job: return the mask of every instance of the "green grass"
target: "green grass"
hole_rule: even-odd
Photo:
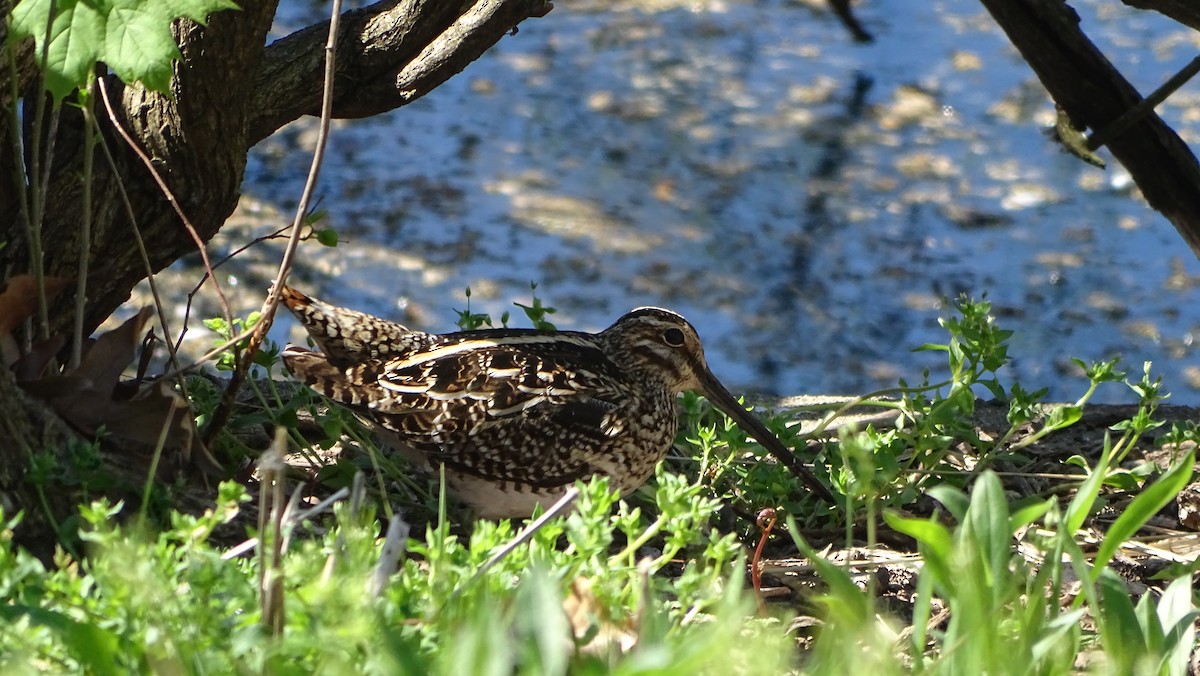
[[[1135,536],[1191,480],[1195,453],[1180,451],[1165,471],[1129,466],[1133,449],[1143,447],[1164,394],[1148,367],[1133,381],[1109,363],[1083,365],[1090,383],[1075,403],[1046,410],[1040,393],[1002,382],[996,371],[1006,362],[1009,333],[995,326],[986,302],[961,300],[945,322],[947,344],[923,347],[947,353],[945,374],[864,398],[863,403],[898,412],[895,424],[826,434],[827,479],[847,497],[848,515],[808,499],[801,484],[696,396],[682,398],[681,457],[665,461],[651,485],[622,502],[600,480],[581,485],[575,511],[553,519],[489,568],[483,564],[515,538],[523,523],[454,523],[432,482],[414,481],[380,454],[369,455],[373,487],[295,524],[262,519],[249,533],[267,544],[230,557],[230,538],[215,536],[250,505],[244,487],[222,483],[216,508],[196,517],[171,511],[155,521],[123,505],[97,501],[80,507],[80,557],[61,552],[48,566],[12,544],[14,517],[0,536],[0,671],[227,673],[814,673],[1061,674],[1078,672],[1184,674],[1194,644],[1195,600],[1190,581],[1197,565],[1166,567],[1151,594],[1123,582],[1112,565],[1120,545]],[[1050,492],[1028,496],[1008,491],[993,468],[1021,468],[1033,443],[1076,423],[1096,388],[1129,386],[1141,401],[1137,414],[1113,427],[1103,449],[1083,449],[1061,464],[1065,478]],[[873,547],[884,529],[911,537],[919,557],[911,602],[904,613],[885,605],[874,581],[817,554],[805,536],[840,529],[846,542]],[[760,603],[745,574],[760,533],[752,518],[764,506],[776,507],[780,516],[767,556],[808,557],[821,584],[784,602]],[[328,442],[357,426],[305,395],[293,399],[268,386],[259,390],[264,416],[294,422],[300,409],[313,407]],[[427,528],[399,544],[407,550],[382,586],[372,580],[395,559],[384,551],[382,533],[393,515]],[[1010,430],[981,439],[972,421],[978,395],[1008,402]],[[324,494],[354,482],[352,466],[325,470]],[[774,415],[768,425],[791,445],[802,442],[792,420]],[[1095,514],[1125,493],[1133,496],[1109,526],[1095,520]],[[940,505],[931,516],[913,516],[911,503],[924,492]],[[1177,425],[1162,437],[1172,443],[1195,443],[1195,428]],[[1092,527],[1100,544],[1086,551],[1079,534]],[[797,615],[818,617],[816,626],[792,625]],[[277,514],[283,505],[264,501],[265,515]],[[550,313],[535,297],[536,319]],[[273,602],[263,589],[283,590]]]

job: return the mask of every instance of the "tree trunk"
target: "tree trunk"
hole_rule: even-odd
[[[247,3],[241,10],[215,13],[205,27],[184,19],[176,23],[176,35],[183,57],[177,64],[169,96],[149,91],[138,85],[125,86],[111,75],[104,78],[115,109],[115,119],[150,158],[196,231],[190,234],[144,164],[117,133],[101,106],[98,110],[104,139],[116,159],[114,172],[98,152],[92,183],[92,234],[84,331],[88,334],[119,306],[138,282],[211,239],[237,205],[249,148],[288,122],[319,110],[327,23],[310,27],[263,47],[277,3]],[[335,117],[360,117],[385,112],[415,100],[464,68],[526,18],[544,15],[551,6],[543,0],[508,0],[503,2],[449,3],[426,0],[391,0],[345,14],[338,42]],[[83,133],[81,114],[65,106],[58,124],[41,236],[46,274],[74,278],[78,271],[81,214]],[[32,269],[16,190],[0,190],[0,222],[11,224],[0,232],[0,280]],[[73,287],[60,294],[50,311],[51,333],[69,332],[75,301]],[[25,105],[24,121],[31,120],[33,103],[30,47],[22,44],[17,74]],[[0,181],[9,182],[18,161],[9,142],[0,146]],[[12,83],[6,67],[0,75],[0,92],[7,94]],[[149,268],[133,242],[135,236],[144,240]],[[27,123],[23,140],[26,150],[32,146]],[[129,209],[123,203],[122,188],[129,198]],[[0,0],[6,11],[11,0]]]
[[[135,284],[211,239],[237,205],[249,148],[285,124],[320,108],[327,23],[308,28],[264,47],[277,2],[265,1],[211,16],[206,27],[184,19],[174,24],[181,53],[168,95],[121,83],[112,75],[103,78],[114,112],[111,119],[101,104],[96,107],[103,140],[113,157],[112,167],[98,149],[92,177],[91,237],[83,333],[89,334],[128,298]],[[429,0],[390,0],[345,14],[337,46],[336,117],[359,117],[386,112],[416,99],[459,72],[528,17],[544,15],[552,6],[544,0],[482,0],[464,3]],[[27,514],[18,539],[45,558],[58,536],[49,526],[73,513],[81,496],[76,487],[58,491],[30,478],[30,469],[50,459],[58,466],[79,436],[51,411],[18,387],[13,374],[0,364],[0,507],[7,517],[22,509]],[[33,269],[22,207],[39,85],[32,44],[16,45],[16,69],[0,68],[0,110],[6,131],[0,153],[0,214],[0,283]],[[76,278],[80,258],[84,132],[82,113],[63,105],[53,136],[53,162],[44,188],[46,208],[40,230],[45,274]],[[142,486],[146,476],[145,458],[103,452],[101,461],[108,475],[127,479],[115,492]],[[51,335],[70,335],[76,287],[70,284],[52,303],[48,320]],[[150,160],[194,230],[189,231],[147,167],[114,126],[118,125]],[[23,130],[11,130],[15,105],[22,105]],[[13,0],[0,0],[0,10],[7,18]],[[0,21],[0,45],[7,41],[6,22]],[[42,131],[42,148],[49,147],[49,135]],[[147,261],[135,241],[143,241]]]

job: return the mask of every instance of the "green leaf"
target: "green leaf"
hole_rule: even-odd
[[[1088,610],[1081,608],[1061,614],[1048,623],[1031,648],[1031,654],[1035,662],[1041,666],[1042,662],[1056,650],[1061,648],[1062,642],[1070,640],[1070,635],[1078,630],[1079,621]],[[1072,655],[1076,652],[1078,639],[1076,638],[1072,646]]]
[[[1187,670],[1191,649],[1194,644],[1196,611],[1192,604],[1191,576],[1185,575],[1174,580],[1160,598],[1156,609],[1157,617],[1163,628],[1167,630],[1160,653],[1163,663],[1159,673],[1182,676]]]
[[[1014,533],[1040,519],[1046,514],[1055,503],[1054,499],[1048,499],[1043,501],[1032,502],[1019,507],[1012,513],[1009,519],[1009,532]]]
[[[522,579],[516,595],[517,611],[514,623],[526,654],[523,661],[534,671],[545,674],[566,674],[569,662],[569,651],[574,647],[570,641],[571,631],[566,615],[562,611],[561,593],[556,583],[544,568],[534,565]]]
[[[913,352],[924,351],[948,351],[949,347],[946,345],[926,343],[912,349]]]
[[[1152,517],[1178,494],[1191,478],[1195,460],[1194,450],[1176,463],[1157,481],[1136,497],[1122,513],[1109,529],[1095,557],[1093,579],[1108,563],[1121,545]]]
[[[1115,487],[1128,493],[1133,493],[1137,491],[1139,487],[1137,480],[1130,472],[1122,469],[1118,469],[1109,473],[1104,479],[1105,485]]]
[[[843,568],[827,560],[809,545],[800,533],[792,516],[788,515],[786,519],[787,531],[799,551],[814,567],[821,578],[828,586],[828,593],[821,599],[830,614],[838,614],[847,619],[854,618],[860,622],[872,616],[872,609],[869,595],[863,594],[855,582]]]
[[[79,622],[60,612],[16,604],[0,606],[0,617],[10,623],[25,615],[33,623],[44,627],[58,634],[69,653],[92,673],[99,674],[119,674],[124,672],[117,667],[119,655],[119,637],[112,632],[92,623]]]
[[[926,569],[936,583],[946,589],[953,588],[955,578],[950,561],[953,551],[953,539],[949,529],[935,521],[901,516],[890,511],[884,513],[885,520],[890,527],[917,540]]]
[[[45,86],[58,103],[75,89],[84,87],[96,62],[106,63],[124,82],[139,82],[150,89],[165,93],[169,88],[173,62],[180,57],[170,26],[176,18],[188,18],[203,24],[211,13],[224,9],[236,9],[237,5],[229,0],[60,0],[21,0],[12,11],[11,40],[34,38],[38,55],[46,58]],[[46,44],[47,26],[52,10],[54,15]]]
[[[1146,652],[1151,654],[1160,653],[1164,642],[1164,634],[1163,627],[1156,612],[1151,594],[1143,594],[1141,598],[1134,609],[1135,619],[1133,627],[1141,629],[1140,637],[1143,644],[1142,652]]]
[[[1082,416],[1082,411],[1081,407],[1075,406],[1064,406],[1050,409],[1044,428],[1047,431],[1055,431],[1069,426],[1079,421]]]
[[[930,488],[926,493],[932,498],[940,503],[959,521],[963,519],[969,506],[969,499],[967,495],[957,488],[946,484],[940,484]]]
[[[1067,532],[1073,533],[1079,529],[1090,512],[1099,494],[1108,465],[1111,458],[1111,440],[1106,433],[1104,450],[1095,470],[1093,470],[1077,490],[1066,511],[1065,518]],[[1066,462],[1072,462],[1075,456]]]
[[[990,585],[1001,586],[999,582],[1008,572],[1008,562],[1011,556],[1011,533],[1009,529],[1009,510],[1000,481],[996,474],[989,470],[981,475],[972,489],[971,502],[963,526],[958,533],[956,540],[959,544],[974,548],[981,556]]]
[[[335,247],[339,244],[339,239],[337,231],[331,228],[317,229],[315,232],[318,242],[324,246],[329,247]]]
[[[1119,667],[1124,666],[1128,669],[1137,658],[1146,652],[1147,647],[1142,634],[1139,630],[1140,623],[1136,611],[1123,582],[1110,568],[1099,568],[1100,573],[1098,581],[1102,602],[1097,618],[1100,626],[1100,633],[1107,655],[1126,664],[1117,666],[1116,674],[1125,671]]]

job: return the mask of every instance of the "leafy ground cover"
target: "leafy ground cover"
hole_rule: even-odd
[[[961,300],[945,323],[947,343],[922,347],[947,354],[947,371],[881,394],[772,416],[769,424],[788,444],[821,456],[817,471],[846,498],[838,509],[808,499],[799,482],[697,397],[685,396],[678,451],[664,462],[651,485],[621,501],[599,480],[580,485],[574,509],[535,524],[477,521],[441,498],[437,481],[412,476],[373,445],[356,423],[302,391],[258,383],[259,410],[234,421],[246,427],[265,422],[279,434],[253,480],[223,483],[212,509],[193,515],[172,508],[170,493],[157,486],[139,508],[99,501],[81,506],[77,541],[43,562],[11,543],[18,515],[8,515],[0,555],[0,663],[6,669],[109,673],[136,671],[198,672],[565,673],[1188,673],[1194,659],[1194,557],[1176,546],[1194,539],[1194,425],[1161,405],[1165,396],[1148,368],[1132,379],[1111,363],[1084,365],[1092,384],[1073,404],[1052,406],[1000,376],[1010,335],[995,325],[986,302]],[[1118,420],[1089,417],[1088,400],[1098,387],[1131,387],[1141,401]],[[548,310],[535,299],[530,320],[544,320]],[[246,452],[230,434],[223,452]],[[192,387],[201,411],[204,388]]]

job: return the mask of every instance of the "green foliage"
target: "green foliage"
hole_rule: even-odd
[[[1140,381],[1128,381],[1113,361],[1081,365],[1090,386],[1074,404],[1051,407],[1041,403],[1045,390],[1031,392],[1015,384],[1006,391],[995,371],[1003,366],[1009,332],[994,327],[986,304],[962,299],[955,306],[961,317],[943,321],[952,339],[946,344],[925,347],[946,352],[951,376],[944,382],[899,389],[901,420],[893,430],[842,431],[839,440],[846,490],[866,502],[868,533],[873,533],[871,513],[880,499],[894,498],[908,469],[922,468],[933,477],[952,448],[969,441],[981,468],[1001,456],[1020,464],[1019,450],[1080,420],[1084,406],[1102,384],[1124,382],[1141,399],[1136,415],[1111,427],[1121,437],[1108,440],[1098,462],[1077,455],[1069,461],[1085,470],[1069,503],[1060,509],[1056,501],[1030,499],[1010,505],[996,474],[982,469],[973,474],[951,473],[926,491],[950,513],[921,520],[886,511],[886,524],[918,541],[921,562],[908,641],[903,641],[867,592],[857,586],[846,570],[821,560],[793,529],[801,553],[808,556],[829,588],[820,599],[825,622],[810,653],[811,673],[1074,673],[1081,654],[1090,650],[1108,673],[1184,673],[1194,644],[1195,611],[1190,584],[1192,569],[1171,571],[1176,577],[1158,602],[1148,593],[1134,604],[1134,593],[1109,566],[1116,553],[1191,480],[1195,452],[1184,454],[1152,485],[1140,487],[1142,472],[1119,467],[1142,434],[1162,424],[1153,417],[1158,404],[1166,396],[1146,364]],[[1086,555],[1074,538],[1105,500],[1106,486],[1137,493],[1103,535],[1096,554]],[[1009,402],[1010,430],[994,442],[976,438],[971,422],[974,386]],[[944,604],[949,619],[943,630],[929,625],[935,598]],[[1166,436],[1168,442],[1196,441],[1195,427],[1182,424]],[[1082,590],[1066,608],[1059,604],[1071,579],[1082,581]],[[1021,556],[1013,544],[1018,538],[1036,557]],[[957,485],[964,478],[974,479],[969,498]],[[1098,620],[1091,632],[1080,621],[1088,614]],[[1017,435],[1018,427],[1033,422],[1035,430]],[[922,458],[917,464],[900,460],[914,454]]]
[[[1196,613],[1191,604],[1190,575],[1177,578],[1156,605],[1149,593],[1143,595],[1135,610],[1130,590],[1107,565],[1112,552],[1104,553],[1109,541],[1113,550],[1153,515],[1162,502],[1149,490],[1133,501],[1145,500],[1145,506],[1127,510],[1108,531],[1099,555],[1090,559],[1073,540],[1075,531],[1063,519],[1053,501],[1032,502],[1011,511],[996,475],[985,471],[973,487],[970,498],[948,485],[930,490],[960,525],[951,529],[940,518],[918,519],[887,513],[888,524],[917,541],[923,564],[918,589],[918,605],[910,649],[913,662],[934,673],[1049,674],[1073,673],[1078,655],[1090,642],[1079,622],[1089,610],[1098,621],[1102,652],[1111,673],[1184,673],[1193,643]],[[1091,570],[1099,586],[1098,593],[1089,579],[1073,607],[1062,608],[1057,601],[1064,590],[1068,564],[1075,572]],[[935,595],[946,603],[950,621],[944,631],[927,636],[923,628],[929,615],[929,599]],[[1015,551],[1012,542],[1039,520],[1045,526],[1026,542],[1043,553],[1037,566]],[[1190,455],[1175,465],[1160,481],[1163,493],[1181,488],[1180,477],[1189,478],[1195,458]],[[862,613],[848,621],[859,634],[876,621]],[[1078,493],[1068,515],[1084,510],[1092,501],[1088,493]],[[931,639],[944,648],[933,658],[926,654],[926,641]],[[845,597],[850,591],[831,583],[831,596]],[[845,576],[841,571],[821,571],[826,578]],[[835,640],[827,631],[820,639]]]
[[[1137,495],[1110,527],[1106,538],[1095,555],[1093,579],[1100,573],[1116,553],[1117,549],[1140,529],[1164,507],[1176,497],[1192,478],[1195,462],[1195,454],[1193,450],[1174,463],[1160,479]]]
[[[253,311],[244,319],[234,317],[232,324],[221,318],[203,319],[204,326],[218,335],[221,339],[214,344],[218,346],[231,342],[235,338],[251,330],[261,320],[261,312]],[[242,338],[225,350],[220,353],[215,364],[218,370],[232,371],[249,343],[249,336]],[[268,369],[278,362],[280,351],[277,344],[272,341],[265,341],[254,357],[254,365]]]
[[[962,296],[953,303],[955,315],[939,320],[949,336],[946,344],[924,344],[918,350],[944,352],[947,356],[948,377],[932,383],[927,372],[922,383],[911,387],[902,380],[898,389],[876,393],[881,396],[898,395],[898,399],[872,402],[882,406],[895,408],[899,413],[897,423],[890,429],[869,428],[861,432],[843,431],[840,437],[841,481],[845,491],[871,505],[903,504],[915,499],[921,483],[929,480],[947,461],[956,446],[964,441],[978,449],[981,462],[986,464],[994,450],[1004,448],[1005,442],[992,444],[978,438],[973,421],[977,393],[1009,401],[1012,431],[1040,412],[1038,403],[1047,390],[1028,392],[1016,384],[1009,391],[1005,389],[997,372],[1008,362],[1008,344],[1013,332],[998,327],[990,314],[991,303]]]
[[[965,513],[952,507],[968,503],[965,497],[946,485],[933,493],[950,508],[961,525],[952,531],[936,519],[920,520],[887,514],[888,525],[916,539],[924,563],[921,586],[945,600],[950,609],[950,622],[938,643],[954,648],[944,652],[936,670],[951,673],[1063,673],[1072,667],[1081,635],[1077,626],[1080,613],[1070,612],[1060,620],[1057,604],[1049,601],[1046,576],[1051,566],[1032,571],[1012,547],[1012,539],[1017,530],[1050,509],[1050,502],[1040,503],[1019,515],[1011,513],[999,481],[995,475],[987,471],[976,481]],[[1065,650],[1050,649],[1065,642],[1073,644]]]
[[[1054,408],[1041,402],[1045,392],[1001,384],[1008,332],[996,327],[983,304],[962,298],[946,323],[950,340],[932,348],[947,353],[948,378],[892,391],[898,398],[873,402],[899,411],[896,425],[840,430],[828,445],[834,482],[866,513],[851,515],[874,542],[877,509],[888,526],[919,544],[911,628],[905,632],[855,570],[826,560],[808,545],[797,522],[827,527],[830,513],[814,507],[799,481],[696,395],[684,396],[679,444],[685,456],[659,467],[653,482],[624,501],[601,478],[582,485],[574,510],[553,519],[501,558],[495,555],[516,537],[520,523],[480,521],[468,529],[452,527],[438,496],[374,450],[357,424],[342,409],[324,410],[307,390],[285,398],[271,386],[256,386],[263,421],[294,427],[301,409],[309,408],[324,431],[323,446],[349,436],[372,453],[367,461],[345,459],[316,473],[326,488],[352,485],[358,465],[373,467],[380,482],[375,495],[384,510],[400,491],[419,496],[404,512],[438,514],[378,594],[371,583],[381,550],[375,507],[336,506],[333,517],[296,532],[282,558],[284,629],[278,637],[265,628],[259,580],[262,557],[227,556],[211,534],[232,517],[245,497],[242,487],[224,483],[216,509],[197,517],[167,512],[162,533],[116,524],[126,517],[121,506],[97,502],[80,509],[78,541],[49,568],[11,545],[14,518],[0,534],[0,671],[139,672],[632,673],[928,673],[1073,674],[1084,653],[1107,673],[1185,674],[1197,618],[1188,569],[1177,565],[1161,597],[1135,593],[1111,569],[1115,556],[1192,478],[1195,452],[1181,453],[1158,479],[1143,485],[1151,469],[1120,466],[1142,434],[1157,427],[1156,407],[1167,396],[1147,366],[1134,382],[1110,362],[1082,365],[1090,384],[1076,402]],[[1098,386],[1123,381],[1141,400],[1136,414],[1114,425],[1098,459],[1082,452],[1069,461],[1079,469],[1068,500],[1030,498],[1012,503],[989,464],[1001,459],[1020,465],[1020,450],[1048,433],[1075,425]],[[808,649],[798,654],[787,630],[789,608],[774,606],[755,616],[753,598],[743,589],[746,525],[733,514],[752,514],[765,505],[782,510],[799,554],[808,558],[825,586],[802,596],[821,617]],[[40,487],[72,477],[85,482],[96,452],[82,447],[62,460],[35,455],[28,477]],[[972,422],[976,391],[1005,395],[1011,428],[998,439],[980,439]],[[1077,540],[1114,488],[1135,494],[1087,554]],[[930,518],[914,518],[887,506],[908,503],[921,488],[942,507]],[[767,427],[792,448],[804,442],[789,415],[768,416]],[[220,392],[196,378],[188,386],[202,417]],[[205,323],[227,341],[255,318]],[[963,473],[951,460],[966,447],[975,453],[980,469]],[[536,297],[524,310],[536,326],[550,310]],[[1195,441],[1194,426],[1175,426],[1166,440]],[[278,359],[270,351],[259,365],[270,374]]]
[[[331,228],[323,228],[321,229],[316,229],[313,231],[319,243],[324,246],[333,248],[339,245],[339,236],[337,231]]]
[[[1098,582],[1102,601],[1097,615],[1101,637],[1105,645],[1111,673],[1126,674],[1159,674],[1178,676],[1188,673],[1187,665],[1195,644],[1195,622],[1200,613],[1194,608],[1190,575],[1174,579],[1155,605],[1150,594],[1146,594],[1134,605],[1123,580],[1109,568],[1101,568]]]
[[[1016,383],[1006,388],[998,372],[1007,364],[1010,331],[999,327],[991,316],[989,302],[962,297],[952,304],[956,315],[940,320],[950,339],[944,344],[925,344],[919,350],[944,352],[947,356],[948,376],[934,382],[927,371],[922,382],[914,387],[902,381],[899,388],[867,395],[851,403],[895,408],[900,414],[895,426],[886,429],[842,430],[837,448],[841,466],[833,469],[835,484],[870,507],[905,504],[916,498],[919,487],[936,482],[949,482],[963,488],[981,471],[1000,459],[1019,467],[1027,462],[1020,452],[1050,434],[1072,426],[1081,419],[1083,408],[1102,384],[1125,382],[1125,373],[1116,369],[1116,360],[1089,364],[1075,360],[1090,381],[1086,390],[1073,404],[1051,406],[1042,403],[1048,389],[1028,390]],[[1118,463],[1144,432],[1158,425],[1151,418],[1162,395],[1159,382],[1149,376],[1148,366],[1140,382],[1126,384],[1142,399],[1140,414],[1115,429],[1125,432],[1118,444]],[[1008,429],[997,439],[980,439],[974,426],[975,404],[977,395],[987,395],[1008,403]],[[1130,473],[1114,466],[1105,468],[1107,482],[1127,488],[1137,487]],[[969,475],[958,471],[956,456],[965,446],[973,451],[978,466]],[[1021,431],[1031,423],[1036,426],[1032,433]],[[897,399],[874,399],[891,395]]]
[[[339,508],[332,528],[295,541],[283,557],[286,627],[276,639],[261,627],[257,558],[226,557],[211,541],[213,530],[233,517],[246,497],[240,486],[223,483],[216,508],[196,518],[176,514],[167,530],[153,536],[112,524],[123,512],[121,504],[95,503],[80,510],[91,555],[81,562],[60,556],[58,569],[48,569],[27,554],[11,547],[13,520],[0,533],[0,594],[10,602],[0,608],[0,670],[48,669],[62,672],[123,673],[153,671],[228,673],[249,672],[524,673],[599,673],[684,668],[690,673],[719,672],[730,662],[756,673],[776,673],[785,663],[784,641],[774,626],[747,617],[751,604],[739,585],[725,583],[738,557],[727,539],[706,536],[707,516],[687,505],[685,485],[658,499],[676,512],[660,526],[666,538],[692,548],[690,574],[676,579],[650,575],[645,563],[631,565],[625,556],[609,556],[615,498],[602,479],[583,486],[577,512],[556,519],[484,574],[478,566],[513,535],[509,522],[481,523],[465,542],[443,526],[429,528],[422,541],[409,543],[418,558],[407,559],[377,597],[368,584],[380,554],[373,515]],[[560,536],[569,542],[565,549],[555,546]]]
[[[472,293],[469,285],[464,292],[466,300],[466,310],[453,310],[458,316],[456,323],[459,328],[465,331],[471,331],[480,329],[485,325],[489,327],[493,326],[490,315],[483,313],[475,313],[471,311],[471,299]],[[503,317],[505,324],[507,320],[507,312]]]
[[[680,461],[679,471],[704,477],[709,494],[721,504],[730,505],[743,512],[752,514],[766,506],[792,515],[803,515],[806,521],[817,521],[829,518],[810,496],[804,482],[785,466],[771,460],[768,452],[752,440],[726,416],[693,393],[685,393],[680,401],[681,423],[676,443],[678,447],[688,449],[690,457]],[[785,414],[762,416],[765,426],[788,447],[802,446],[797,427]]]
[[[314,208],[304,215],[302,223],[306,230],[301,240],[313,238],[324,247],[335,248],[341,243],[340,235],[334,227],[318,227],[319,224],[325,221],[328,215],[325,210]]]
[[[975,301],[964,296],[956,300],[953,306],[958,315],[938,320],[951,336],[949,342],[944,345],[927,344],[918,349],[947,352],[951,376],[952,386],[951,395],[964,390],[969,391],[972,385],[981,385],[998,398],[1004,398],[1005,393],[994,373],[1008,361],[1007,342],[1012,336],[1012,331],[999,329],[990,314],[991,306],[986,300]]]
[[[521,308],[535,330],[542,331],[556,331],[556,326],[545,318],[557,312],[556,308],[544,305],[542,299],[536,295],[537,283],[530,281],[531,299],[531,305],[514,302],[516,306]],[[468,331],[477,330],[484,326],[493,327],[493,321],[489,313],[472,313],[470,304],[471,294],[470,286],[465,288],[465,295],[467,304],[465,310],[453,310],[458,316],[456,323],[461,330]],[[507,328],[510,316],[507,311],[500,316],[500,326]]]
[[[104,62],[126,83],[140,82],[151,90],[168,92],[173,63],[180,55],[171,31],[171,22],[178,18],[188,18],[203,24],[212,12],[238,8],[231,0],[101,0],[97,2],[83,2],[79,0],[20,0],[13,9],[10,40],[35,39],[39,56],[45,59],[45,87],[59,103],[73,90],[85,88],[96,62]]]
[[[532,281],[530,283],[532,301],[530,305],[525,305],[518,302],[513,304],[522,309],[531,322],[534,329],[541,331],[555,331],[556,327],[553,323],[549,322],[546,317],[557,312],[555,308],[543,305],[541,299],[536,295],[537,283]]]

